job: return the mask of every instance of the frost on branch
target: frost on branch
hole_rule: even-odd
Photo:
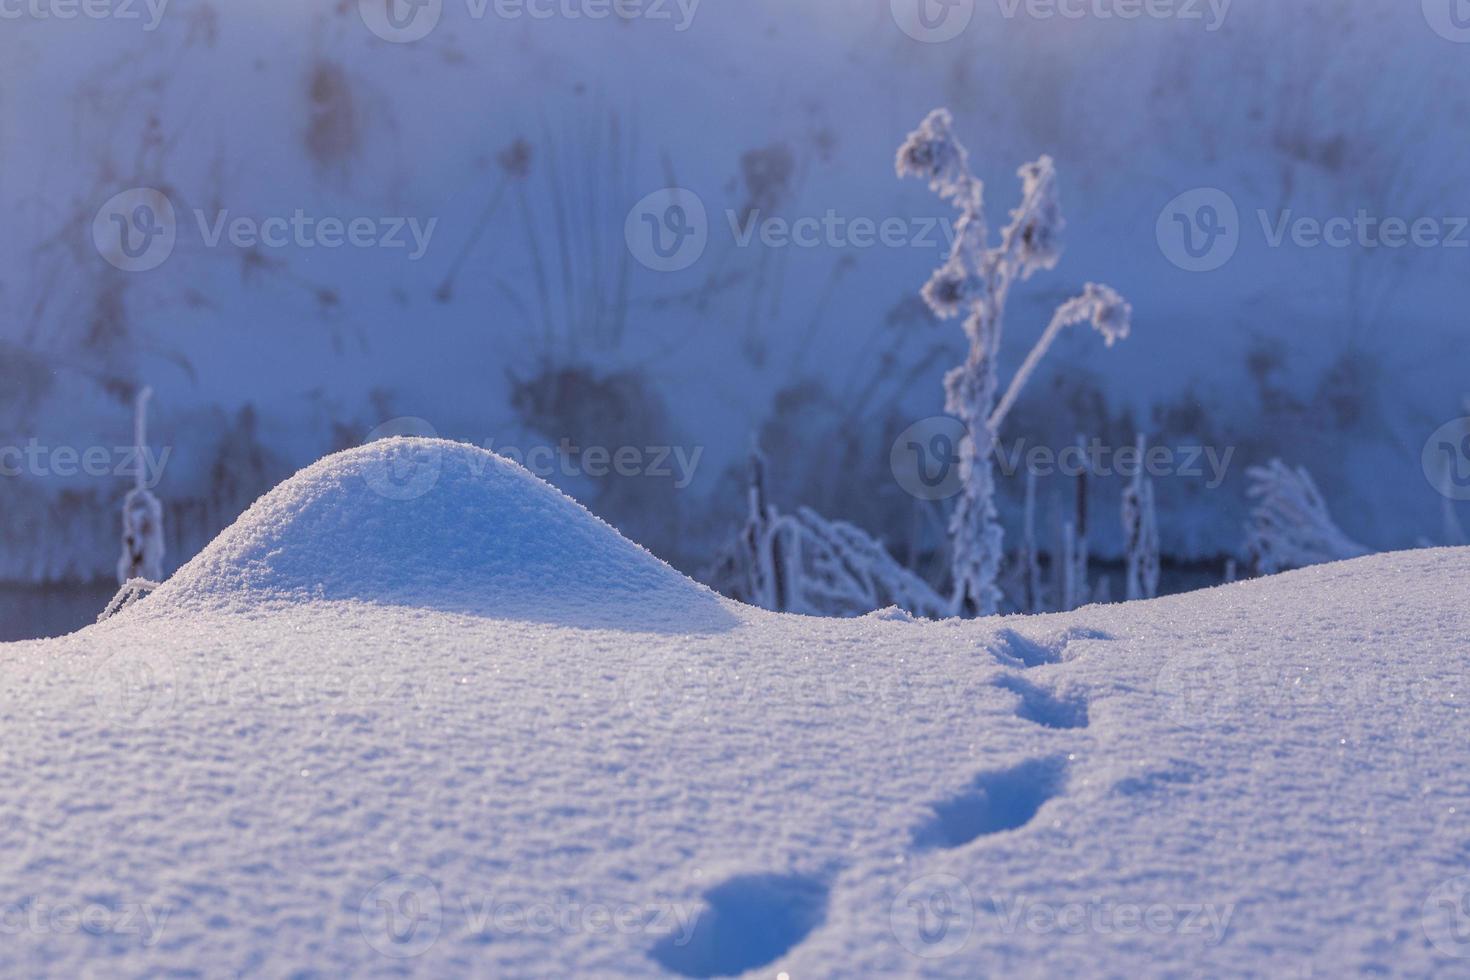
[[[1144,436],[1137,438],[1140,464],[1122,498],[1122,519],[1125,547],[1126,580],[1125,587],[1127,601],[1157,598],[1160,578],[1160,555],[1153,482],[1145,476],[1143,463],[1146,445]]]
[[[1251,468],[1246,472],[1251,483],[1247,494],[1257,502],[1252,512],[1247,538],[1247,548],[1255,573],[1268,575],[1287,570],[1363,556],[1370,553],[1369,549],[1348,538],[1335,524],[1319,491],[1309,473],[1303,468],[1292,469],[1279,460],[1272,460],[1267,466]]]
[[[146,445],[147,404],[152,394],[151,388],[145,388],[138,394],[135,406],[135,452],[136,468],[134,488],[126,495],[123,504],[122,554],[119,559],[117,570],[119,584],[125,586],[134,579],[157,581],[161,579],[164,554],[163,517],[161,504],[146,485],[146,469],[142,462]]]
[[[881,543],[851,524],[827,520],[805,507],[790,515],[780,514],[765,498],[765,458],[757,451],[751,457],[749,497],[750,512],[744,529],[706,577],[714,588],[730,597],[774,611],[833,617],[853,617],[895,606],[919,617],[944,618],[948,606],[926,582],[894,560]]]
[[[808,508],[800,508],[795,514],[782,517],[777,532],[785,537],[792,586],[789,611],[811,615],[851,617],[896,606],[920,617],[935,619],[947,616],[947,604],[919,577],[896,562],[878,541],[850,523],[826,520]]]
[[[952,115],[947,109],[936,109],[931,112],[901,146],[898,152],[896,170],[900,177],[917,177],[927,181],[931,190],[963,210],[980,208],[984,187],[971,173],[966,149],[952,136]]]
[[[945,377],[946,411],[964,422],[970,434],[961,447],[959,461],[962,489],[951,519],[953,612],[968,615],[990,615],[997,611],[1001,597],[997,582],[1004,544],[994,502],[993,454],[1001,425],[1053,340],[1067,326],[1090,321],[1109,346],[1129,335],[1132,309],[1114,290],[1090,283],[1081,295],[1061,305],[1002,397],[996,365],[1009,289],[1013,283],[1058,264],[1064,223],[1058,198],[1054,162],[1046,156],[1019,169],[1022,201],[992,247],[984,213],[983,184],[970,171],[968,153],[952,134],[953,116],[945,109],[931,112],[898,149],[896,173],[925,180],[933,191],[960,211],[952,252],[921,291],[934,314],[944,320],[962,315],[970,350],[965,362]]]
[[[97,618],[97,624],[106,621],[147,596],[160,587],[160,582],[139,578],[135,578],[124,583]]]
[[[1012,223],[1004,232],[1003,246],[1016,265],[1019,276],[1023,281],[1038,271],[1054,269],[1061,257],[1061,234],[1065,226],[1057,195],[1054,163],[1049,156],[1043,156],[1038,161],[1022,166],[1017,173],[1022,182],[1022,203],[1012,214]]]

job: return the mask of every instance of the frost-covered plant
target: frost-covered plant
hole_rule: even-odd
[[[991,246],[984,210],[982,182],[971,173],[966,149],[953,137],[951,113],[941,108],[932,112],[897,151],[897,173],[926,180],[931,189],[960,212],[952,252],[923,289],[923,297],[937,316],[947,318],[965,314],[964,329],[970,344],[968,358],[946,376],[946,409],[967,425],[970,437],[959,450],[963,488],[951,524],[954,611],[965,614],[993,615],[999,604],[998,575],[1004,541],[994,503],[993,452],[1000,426],[1025,384],[1057,335],[1068,326],[1090,321],[1110,346],[1130,333],[1131,307],[1111,288],[1088,283],[1082,295],[1063,303],[1001,397],[996,364],[1010,285],[1056,265],[1060,256],[1063,222],[1058,201],[1054,163],[1047,155],[1019,169],[1023,195],[997,245]]]
[[[893,559],[883,544],[852,524],[825,519],[808,508],[801,508],[794,514],[780,517],[776,530],[786,544],[782,552],[787,556],[787,580],[791,586],[788,611],[812,615],[849,617],[896,606],[918,617],[937,619],[946,617],[949,606],[927,583]]]
[[[1079,549],[1078,538],[1074,522],[1068,521],[1063,524],[1060,550],[1060,559],[1057,565],[1058,582],[1056,590],[1059,597],[1061,611],[1068,611],[1077,608],[1083,604],[1079,597],[1083,594],[1084,589],[1079,585],[1078,578],[1079,565],[1085,572],[1086,559],[1079,560],[1079,555],[1086,552],[1085,544]]]
[[[765,489],[766,463],[757,450],[751,454],[748,519],[737,538],[707,578],[715,588],[732,597],[773,611],[848,618],[895,606],[919,617],[944,618],[949,605],[922,579],[895,561],[881,543],[850,523],[827,520],[806,507],[793,514],[781,514],[768,502]]]
[[[1160,553],[1153,482],[1145,476],[1142,464],[1146,446],[1145,436],[1139,435],[1138,440],[1138,455],[1140,464],[1122,495],[1122,518],[1125,546],[1126,572],[1125,594],[1128,601],[1157,597],[1160,577]]]
[[[1022,527],[1023,536],[1019,559],[1023,600],[1020,606],[1024,612],[1035,614],[1044,612],[1041,572],[1036,536],[1036,471],[1028,468]]]
[[[122,552],[117,569],[119,584],[124,586],[134,579],[157,581],[161,579],[164,554],[163,516],[161,504],[146,485],[145,468],[142,464],[146,444],[147,407],[153,390],[146,387],[138,394],[135,405],[135,458],[137,462],[134,487],[125,497],[122,510]]]
[[[1309,473],[1303,468],[1293,469],[1275,458],[1266,467],[1253,467],[1246,472],[1251,484],[1247,492],[1256,502],[1247,533],[1247,550],[1256,574],[1270,574],[1301,567],[1359,557],[1370,553],[1369,549],[1351,539],[1335,524],[1319,491]]]
[[[141,578],[134,578],[122,584],[119,590],[97,618],[96,622],[101,623],[113,617],[147,596],[157,589],[161,583]]]

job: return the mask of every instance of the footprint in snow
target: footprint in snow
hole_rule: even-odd
[[[1040,640],[1032,639],[1010,629],[1001,630],[995,641],[988,646],[989,652],[1007,666],[1029,669],[1049,664],[1062,663],[1067,646],[1074,642],[1086,640],[1113,640],[1112,636],[1099,631],[1080,628],[1073,628]]]
[[[692,935],[672,933],[661,940],[648,955],[663,968],[681,976],[701,978],[735,976],[774,962],[803,940],[825,920],[830,886],[820,879],[798,875],[763,874],[734,877],[710,889],[703,895],[707,907],[696,919]]]
[[[914,844],[921,849],[948,849],[963,846],[982,836],[1020,828],[1029,823],[1045,803],[1060,793],[1065,788],[1067,764],[1063,757],[1025,761],[1012,768],[983,773],[958,794],[932,805],[933,815],[915,830]]]
[[[993,682],[994,686],[1008,691],[1020,697],[1020,703],[1015,711],[1018,717],[1042,726],[1055,729],[1071,729],[1084,728],[1089,724],[1088,705],[1086,699],[1080,696],[1063,697],[1016,676],[1005,676]]]

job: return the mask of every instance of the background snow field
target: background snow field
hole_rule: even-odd
[[[112,619],[63,639],[0,646],[0,973],[19,974],[633,976],[972,976],[1336,974],[1346,971],[1454,975],[1470,971],[1462,904],[1470,886],[1470,730],[1462,704],[1470,586],[1463,549],[1387,554],[1184,596],[1045,617],[931,623],[878,614],[850,621],[784,616],[738,606],[679,576],[547,485],[478,449],[400,440],[327,458],[271,492],[161,590]],[[433,471],[434,485],[413,500],[393,500],[394,483]]]
[[[1157,489],[1160,544],[1169,562],[1211,562],[1209,582],[1242,547],[1249,469],[1279,457],[1314,474],[1348,537],[1376,551],[1445,543],[1442,497],[1420,460],[1438,427],[1466,416],[1465,339],[1470,51],[1448,21],[1460,0],[1193,0],[976,0],[928,5],[962,32],[938,44],[908,34],[919,0],[705,0],[685,20],[674,2],[628,2],[670,17],[530,17],[530,3],[434,2],[435,30],[417,43],[388,43],[365,24],[387,0],[174,0],[150,31],[145,0],[87,1],[139,19],[7,17],[0,54],[0,466],[13,466],[0,531],[0,604],[6,587],[112,579],[117,543],[133,392],[153,385],[150,476],[164,512],[169,571],[190,559],[258,497],[297,469],[399,417],[419,417],[444,436],[527,454],[561,445],[638,450],[639,476],[597,475],[556,462],[537,471],[681,570],[696,577],[742,523],[744,462],[753,433],[770,454],[773,502],[857,524],[899,552],[932,550],[944,536],[888,469],[897,436],[944,411],[943,374],[965,358],[964,333],[929,316],[917,292],[947,252],[957,213],[919,182],[895,178],[895,148],[932,108],[949,107],[999,229],[1017,198],[1016,167],[1047,153],[1055,160],[1066,230],[1063,262],[1013,295],[999,359],[1003,378],[1019,366],[1058,304],[1091,281],[1114,286],[1136,309],[1131,339],[1105,354],[1087,329],[1058,338],[1000,436],[1020,475],[998,480],[1000,518],[1016,541],[1028,458],[1098,439],[1111,466],[1140,433],[1173,454]],[[116,197],[153,189],[167,197],[177,219],[172,252],[152,271],[124,273],[100,255],[93,225]],[[407,227],[376,248],[241,247],[222,225],[290,220],[432,224],[421,256]],[[705,214],[690,267],[665,273],[637,231],[673,182]],[[1348,247],[1300,244],[1299,223],[1359,222],[1428,221],[1439,247],[1393,246],[1350,232]],[[1047,463],[1038,478],[1038,529],[1051,552],[1071,506],[1074,480]],[[1115,520],[1096,520],[1089,542],[1095,559],[1118,559],[1124,542]],[[102,450],[108,475],[86,475],[55,460],[60,451]],[[1095,480],[1095,514],[1116,514],[1123,479]],[[1227,236],[1176,224],[1210,206]],[[608,8],[603,0],[544,0],[544,10]],[[9,10],[72,7],[64,0],[9,0]],[[790,241],[816,221],[820,248]],[[34,467],[3,452],[46,448]],[[1204,272],[1186,250],[1210,244]],[[897,221],[896,241],[870,232]]]

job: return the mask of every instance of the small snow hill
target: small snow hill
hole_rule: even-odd
[[[633,626],[646,632],[676,623],[680,632],[722,628],[734,622],[715,595],[628,540],[580,505],[514,462],[474,446],[435,439],[392,438],[328,456],[268,492],[143,605],[154,615],[185,609],[255,609],[263,603],[346,600],[587,627]]]

